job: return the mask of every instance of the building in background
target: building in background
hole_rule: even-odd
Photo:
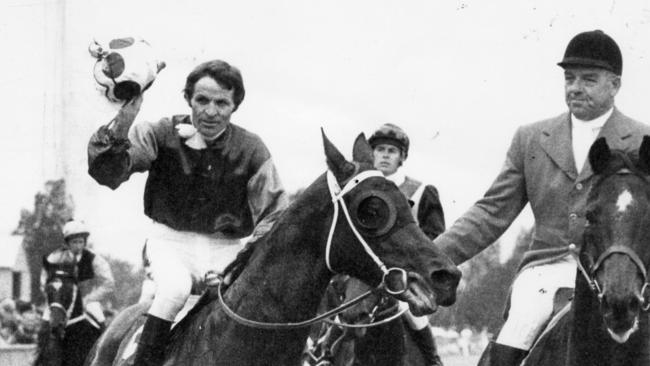
[[[30,275],[25,253],[22,243],[24,237],[17,235],[5,235],[0,238],[0,251],[3,253],[0,257],[0,299],[10,298],[30,301],[31,297],[30,288]]]

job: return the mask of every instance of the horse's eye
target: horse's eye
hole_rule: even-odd
[[[373,230],[379,230],[387,225],[390,217],[390,213],[387,202],[376,196],[369,196],[359,203],[357,214],[360,226],[366,229]]]

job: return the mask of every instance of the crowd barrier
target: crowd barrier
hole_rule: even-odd
[[[28,366],[32,364],[35,355],[36,345],[31,344],[29,345],[16,345],[0,346],[0,365],[7,366]]]

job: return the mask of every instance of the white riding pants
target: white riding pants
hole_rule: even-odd
[[[234,260],[237,254],[242,248],[241,241],[237,239],[226,238],[218,234],[207,234],[185,231],[177,231],[159,223],[152,223],[146,246],[146,254],[150,261],[152,276],[155,283],[155,294],[148,314],[173,322],[175,317],[183,307],[191,292],[192,284],[202,282],[205,274],[209,271],[222,272],[228,264]]]
[[[555,294],[559,288],[574,288],[577,266],[575,260],[569,255],[556,262],[525,268],[518,274],[512,286],[508,317],[497,338],[496,343],[524,350],[529,350],[550,319],[552,314]]]
[[[106,319],[103,312],[102,307],[100,303],[96,301],[92,301],[85,304],[85,308],[84,310],[98,322],[101,323],[99,324],[104,323]]]
[[[399,303],[399,310],[407,309],[402,316],[406,321],[410,328],[414,330],[419,330],[423,329],[429,325],[429,315],[417,316],[413,315],[409,309],[408,311],[408,303],[401,301]]]

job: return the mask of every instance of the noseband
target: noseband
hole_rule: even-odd
[[[334,212],[332,222],[327,239],[325,259],[328,269],[335,273],[331,265],[330,257],[332,241],[339,213],[339,203],[342,208],[350,228],[367,253],[378,266],[383,274],[382,281],[378,287],[392,295],[400,294],[406,291],[407,274],[405,270],[400,268],[388,268],[375,253],[358,231],[353,223],[344,200],[343,196],[357,186],[366,179],[373,177],[380,177],[385,179],[382,173],[377,170],[364,171],[351,178],[341,189],[332,172],[327,170],[327,183],[334,207]],[[261,329],[293,329],[306,327],[334,316],[353,306],[372,294],[373,290],[368,291],[332,310],[305,321],[284,323],[261,322],[245,318],[239,315],[224,302],[222,291],[223,279],[219,276],[212,281],[217,285],[218,298],[225,313],[234,320],[243,325]],[[403,290],[393,291],[386,284],[386,279],[392,273],[397,273],[404,283]]]
[[[573,243],[569,247],[569,251],[572,256],[576,260],[578,268],[587,282],[591,290],[597,297],[601,304],[604,294],[597,280],[596,275],[605,260],[613,254],[619,254],[626,255],[635,265],[642,275],[643,283],[641,290],[640,299],[642,306],[642,310],[646,311],[650,310],[650,293],[646,297],[646,293],[649,289],[648,277],[647,270],[643,262],[633,249],[629,247],[621,245],[614,245],[607,248],[588,269],[582,264],[579,254],[579,250]],[[639,173],[635,173],[633,169],[627,168],[623,168],[615,173],[620,175],[631,174],[638,176],[648,183],[648,179]],[[626,164],[631,164],[628,159],[625,159]]]

